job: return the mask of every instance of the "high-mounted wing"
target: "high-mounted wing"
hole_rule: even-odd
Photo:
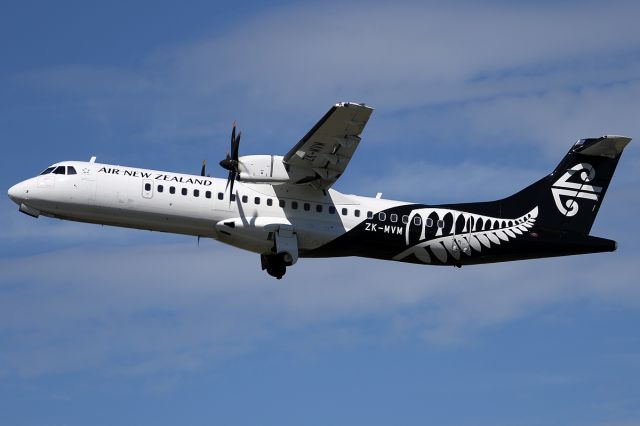
[[[288,165],[315,172],[316,179],[311,179],[307,182],[320,189],[327,189],[342,175],[361,140],[360,136],[371,114],[373,109],[363,104],[345,102],[334,105],[322,118],[284,157],[283,162]]]

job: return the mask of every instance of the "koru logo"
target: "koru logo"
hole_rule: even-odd
[[[568,170],[553,184],[551,189],[556,206],[563,215],[571,217],[577,214],[578,208],[577,198],[581,198],[598,201],[598,194],[602,191],[602,187],[594,186],[587,184],[595,179],[595,171],[592,165],[587,163],[579,163]],[[580,179],[572,178],[577,175]],[[561,197],[565,197],[563,202]]]

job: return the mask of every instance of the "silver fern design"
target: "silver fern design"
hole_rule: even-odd
[[[471,256],[473,252],[481,252],[483,248],[489,248],[493,245],[498,245],[516,238],[529,230],[534,224],[538,215],[538,206],[521,217],[510,219],[498,218],[447,209],[439,209],[429,208],[414,210],[410,216],[405,231],[407,245],[411,245],[409,227],[419,227],[420,235],[417,243],[392,258],[396,260],[402,260],[412,255],[425,263],[433,263],[434,256],[440,263],[446,263],[450,255],[456,262],[464,255]]]

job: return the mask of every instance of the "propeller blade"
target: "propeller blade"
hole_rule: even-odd
[[[225,188],[225,192],[229,185],[233,178],[234,180],[235,175],[234,171],[230,170],[228,176]]]
[[[236,173],[232,171],[229,175],[228,183],[230,183],[230,190],[229,192],[230,196],[230,200],[231,198],[231,194],[233,194],[233,189],[236,176]]]
[[[239,145],[241,137],[241,132],[239,132],[237,136],[234,140],[232,144],[231,159],[237,161],[238,161],[239,149]]]
[[[235,139],[236,139],[236,122],[234,119],[233,125],[231,139],[230,143],[232,147],[233,147]]]
[[[202,164],[200,176],[205,176],[206,162],[206,160],[203,160],[203,164]]]
[[[232,195],[235,180],[240,176],[239,167],[239,162],[238,158],[239,152],[239,145],[241,137],[241,131],[236,135],[236,123],[234,120],[231,137],[231,151],[227,153],[226,158],[220,161],[220,166],[229,171],[225,190],[230,187],[230,192]]]

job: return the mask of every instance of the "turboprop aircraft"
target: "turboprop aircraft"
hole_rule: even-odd
[[[230,153],[219,164],[229,172],[226,180],[205,176],[205,162],[199,175],[193,175],[98,163],[93,156],[90,161],[65,161],[48,166],[41,174],[19,183],[9,189],[8,194],[22,212],[34,217],[43,216],[75,221],[205,237],[260,254],[261,268],[279,280],[300,257],[358,256],[423,264],[458,266],[558,256],[614,251],[618,245],[615,241],[589,235],[622,152],[631,139],[623,136],[607,136],[578,140],[552,173],[513,195],[497,201],[455,204],[431,205],[369,197],[343,194],[331,188],[344,172],[361,140],[361,135],[373,109],[363,104],[345,102],[334,105],[306,135],[285,155],[239,155],[240,134],[233,125]]]

